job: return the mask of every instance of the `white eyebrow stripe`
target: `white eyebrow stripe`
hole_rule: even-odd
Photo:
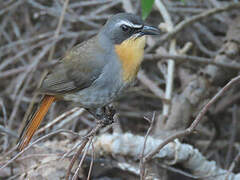
[[[136,28],[142,28],[143,26],[144,25],[134,24],[129,21],[122,20],[120,21],[115,25],[123,25],[124,24],[131,27]]]

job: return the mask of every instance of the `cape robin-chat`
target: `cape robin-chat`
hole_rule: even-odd
[[[18,149],[21,150],[27,146],[51,105],[54,101],[59,99],[72,102],[78,106],[86,109],[94,115],[99,120],[108,118],[104,112],[104,107],[113,101],[122,94],[122,93],[134,80],[136,76],[143,58],[145,43],[145,35],[159,35],[160,31],[158,28],[146,25],[138,16],[128,13],[119,13],[111,17],[102,28],[98,34],[90,39],[75,46],[62,58],[45,78],[39,90],[44,96],[36,111],[28,120],[20,136],[18,143]]]

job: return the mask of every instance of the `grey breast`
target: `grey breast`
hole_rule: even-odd
[[[98,42],[101,47],[105,50],[97,53],[94,53],[96,56],[92,58],[95,58],[96,62],[104,61],[104,65],[100,73],[97,78],[93,81],[89,87],[85,88],[80,91],[75,92],[71,94],[67,94],[64,98],[65,100],[69,100],[74,102],[80,105],[81,106],[89,108],[96,107],[101,107],[111,102],[117,98],[120,93],[121,95],[122,87],[123,87],[121,71],[121,66],[120,62],[117,58],[114,48],[115,47],[107,43],[111,43],[106,40],[100,39],[103,37],[98,37]]]

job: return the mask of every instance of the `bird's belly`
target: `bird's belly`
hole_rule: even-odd
[[[122,92],[124,88],[118,87],[114,87],[108,88],[110,87],[100,88],[92,88],[90,87],[80,91],[64,95],[64,100],[73,102],[75,105],[86,108],[95,108],[102,107],[110,103],[116,99],[118,97],[119,97]]]
[[[113,58],[109,58],[107,57],[105,58],[109,60],[109,62],[104,68],[100,76],[87,88],[78,91],[73,93],[67,94],[64,95],[64,100],[71,101],[77,105],[86,108],[95,108],[102,107],[108,104],[117,99],[128,86],[131,82],[124,82],[123,78],[122,77],[122,66],[118,60]]]

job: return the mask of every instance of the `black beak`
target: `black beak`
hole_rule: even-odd
[[[143,35],[160,35],[161,34],[161,30],[156,27],[144,25],[144,26],[141,31]]]

